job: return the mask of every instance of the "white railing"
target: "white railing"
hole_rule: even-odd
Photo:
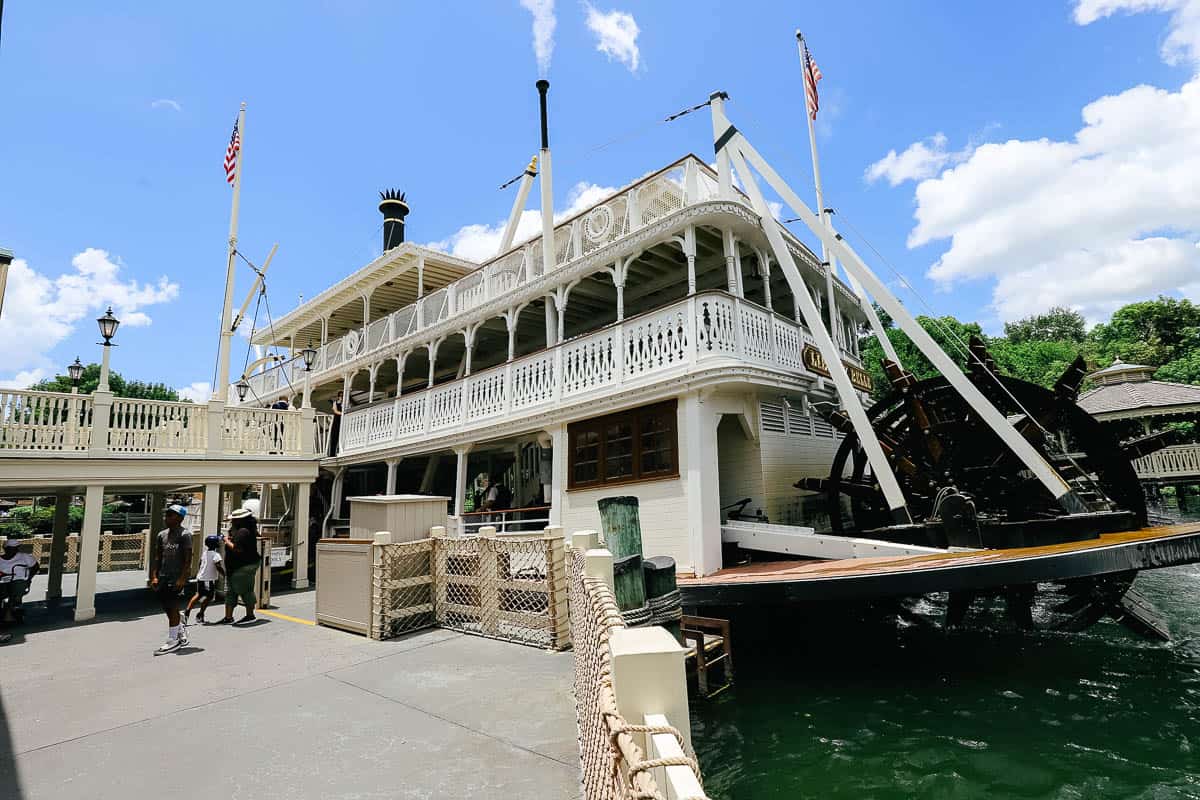
[[[491,526],[495,528],[497,534],[527,534],[543,531],[550,523],[550,506],[537,506],[517,509],[506,509],[493,511],[467,512],[461,515],[462,531],[464,535],[477,535],[483,527]]]
[[[87,450],[90,445],[90,434],[93,406],[90,395],[12,390],[2,390],[0,394],[0,450],[69,451]]]
[[[486,263],[478,270],[361,329],[354,330],[320,348],[314,364],[314,373],[333,369],[354,358],[382,348],[455,315],[467,312],[542,275],[541,239],[535,239]],[[690,205],[718,198],[716,174],[696,158],[688,157],[619,193],[589,211],[559,224],[554,231],[555,263],[560,266],[587,255],[646,225]],[[275,374],[283,368],[277,367],[249,377],[252,398],[264,397],[287,387]]]
[[[671,305],[601,329],[562,344],[458,380],[350,412],[343,417],[340,455],[424,439],[432,433],[456,432],[493,425],[498,417],[509,419],[542,412],[563,399],[615,393],[625,387],[636,387],[677,377],[699,366],[707,366],[718,360],[757,363],[783,373],[809,374],[801,359],[802,348],[813,341],[800,324],[720,291],[704,292]]]
[[[110,453],[203,453],[207,448],[207,406],[189,403],[120,398],[114,398],[110,416],[108,438],[108,445]]]
[[[223,421],[223,449],[226,454],[302,455],[300,415],[293,411],[247,408],[230,408],[225,410]]]
[[[1139,479],[1149,479],[1200,476],[1200,444],[1183,444],[1165,448],[1135,460],[1134,467]]]

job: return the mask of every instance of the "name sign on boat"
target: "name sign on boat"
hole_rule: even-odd
[[[815,346],[806,343],[802,351],[802,359],[805,367],[810,371],[825,377],[831,377],[828,367],[819,349]],[[843,365],[847,372],[853,386],[863,392],[871,392],[873,387],[871,375],[863,369],[843,361]]]

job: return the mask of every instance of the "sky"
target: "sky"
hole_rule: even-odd
[[[221,166],[238,106],[247,103],[239,248],[257,264],[279,243],[268,281],[268,305],[275,319],[371,260],[382,250],[378,191],[402,188],[411,204],[406,237],[478,260],[493,251],[516,190],[497,187],[521,171],[538,145],[536,78],[549,78],[556,212],[567,213],[691,151],[711,160],[711,120],[705,111],[665,124],[662,118],[724,89],[731,120],[806,200],[814,195],[795,29],[802,28],[823,74],[816,126],[826,204],[849,241],[917,313],[955,314],[1000,334],[1004,322],[1066,304],[1097,322],[1126,302],[1162,295],[1200,297],[1200,0],[1045,0],[996,4],[871,0],[853,3],[494,0],[470,4],[362,0],[175,4],[83,0],[69,5],[9,0],[0,28],[0,87],[7,117],[0,131],[0,245],[16,253],[0,320],[0,386],[21,387],[64,370],[70,360],[99,361],[95,320],[110,303],[122,320],[112,367],[131,378],[164,382],[201,401],[214,372],[231,197]],[[235,375],[246,361],[247,343],[238,339],[232,357]],[[236,297],[247,292],[253,274],[240,264]],[[536,220],[536,190],[527,217]]]

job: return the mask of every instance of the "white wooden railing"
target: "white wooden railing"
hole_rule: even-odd
[[[90,433],[93,407],[90,395],[14,390],[2,390],[0,394],[0,450],[43,451],[87,451],[90,445]]]
[[[0,457],[20,457],[43,452],[100,457],[183,456],[222,457],[232,455],[307,457],[323,453],[328,441],[330,422],[326,414],[318,418],[311,409],[292,411],[224,407],[221,403],[200,404],[178,401],[160,401],[115,397],[106,391],[87,395],[19,390],[0,390]]]
[[[1165,448],[1135,460],[1134,465],[1138,477],[1142,479],[1151,479],[1200,476],[1200,444],[1183,444]]]
[[[349,454],[424,438],[430,435],[487,427],[498,421],[541,412],[560,401],[611,393],[672,378],[719,360],[754,364],[796,374],[807,374],[800,355],[804,346],[815,342],[799,323],[722,292],[703,292],[674,304],[607,327],[556,346],[461,379],[350,412],[343,417],[339,454]]]
[[[364,330],[355,330],[319,348],[313,368],[315,374],[334,369],[353,358],[385,347],[457,314],[466,312],[543,275],[540,238],[501,255],[474,272],[381,319],[370,323]],[[719,195],[716,177],[709,167],[691,156],[650,176],[583,214],[562,223],[554,230],[555,264],[560,266],[584,256],[689,205],[716,199]],[[247,399],[257,400],[288,389],[296,390],[299,383],[285,364],[247,378],[251,388]]]

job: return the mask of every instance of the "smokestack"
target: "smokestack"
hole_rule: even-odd
[[[544,79],[540,79],[535,84],[539,93],[540,113],[541,135],[541,149],[545,150],[549,148],[548,139],[547,94],[550,83]]]
[[[405,193],[392,189],[380,193],[381,200],[379,206],[379,211],[384,215],[383,232],[383,248],[385,252],[405,242],[405,218],[409,212],[409,207],[405,201]]]
[[[543,274],[547,274],[555,268],[555,250],[553,226],[553,204],[551,160],[548,137],[547,93],[550,83],[546,80],[541,78],[535,84],[539,93],[541,137],[541,148],[539,157],[541,197]],[[547,316],[552,312],[548,303]]]

